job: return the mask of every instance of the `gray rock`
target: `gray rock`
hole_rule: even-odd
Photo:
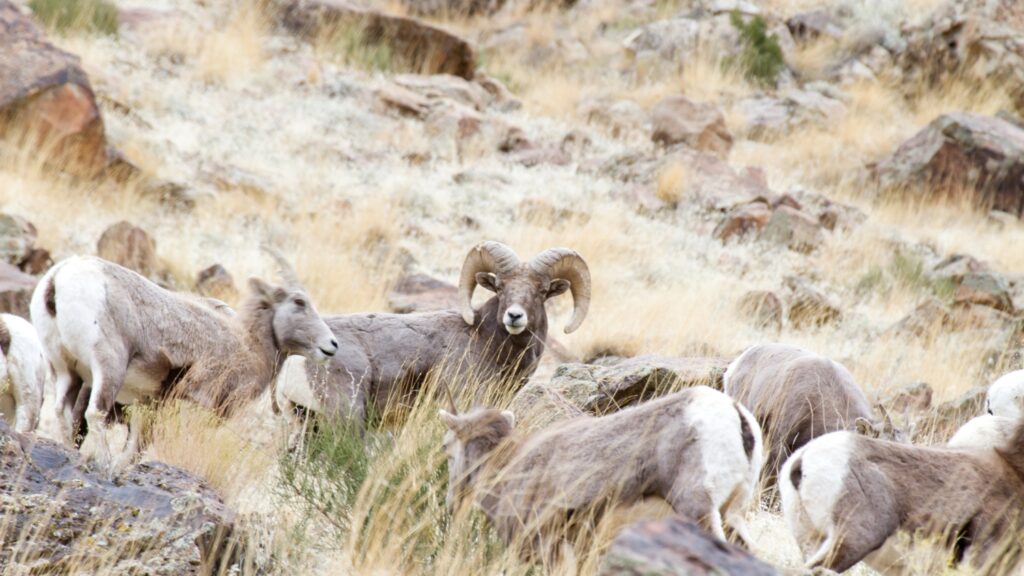
[[[665,60],[674,61],[680,61],[688,59],[697,48],[700,31],[700,22],[689,18],[677,18],[654,22],[636,30],[624,40],[623,45],[630,57],[636,58],[646,53],[653,53]]]
[[[682,96],[670,96],[659,101],[651,111],[652,139],[655,143],[665,147],[682,144],[694,149],[712,153],[721,158],[727,158],[733,143],[733,138],[727,127],[722,113],[714,104],[693,102]]]
[[[794,328],[818,327],[839,321],[842,317],[842,312],[832,300],[816,289],[805,279],[790,276],[786,278],[784,282],[788,291],[787,300],[789,321]]]
[[[77,451],[50,441],[13,432],[6,424],[0,422],[0,515],[5,527],[0,548],[0,565],[33,573],[81,572],[142,573],[173,576],[204,573],[220,566],[230,567],[242,558],[234,534],[235,515],[203,481],[180,469],[154,461],[133,466],[112,481],[84,466]]]
[[[0,260],[16,266],[21,266],[23,262],[27,260],[34,250],[37,234],[36,229],[30,222],[19,216],[4,213],[0,213]]]
[[[761,235],[761,239],[783,245],[795,252],[808,253],[816,249],[822,242],[824,238],[821,225],[818,220],[800,210],[787,206],[779,206],[772,214]]]
[[[946,194],[963,194],[965,190],[974,193],[978,204],[1020,216],[1024,214],[1024,130],[998,118],[967,113],[950,113],[939,117],[899,147],[874,168],[874,174],[883,190],[927,196],[940,196]]]
[[[627,527],[616,538],[606,556],[602,559],[598,572],[601,576],[710,576],[717,575],[776,576],[780,573],[772,566],[759,560],[748,552],[735,545],[719,541],[704,531],[693,522],[677,517],[672,517],[662,520],[645,520]]]
[[[17,268],[5,262],[0,262],[0,312],[10,313],[29,319],[29,304],[31,296],[37,282],[36,278],[26,274]]]

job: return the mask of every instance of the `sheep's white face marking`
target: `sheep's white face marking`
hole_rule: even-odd
[[[1024,370],[1018,370],[1004,375],[998,379],[991,385],[987,394],[986,403],[987,412],[992,415],[1015,419],[1024,418]]]
[[[528,314],[524,308],[518,304],[514,304],[508,307],[503,316],[503,324],[508,332],[513,335],[517,335],[526,330],[529,322]]]

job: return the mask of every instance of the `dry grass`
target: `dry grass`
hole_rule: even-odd
[[[265,59],[265,55],[263,45],[269,22],[260,5],[256,0],[243,0],[237,3],[226,19],[223,27],[204,37],[196,62],[196,72],[201,80],[208,82],[221,82],[249,75],[260,67]]]

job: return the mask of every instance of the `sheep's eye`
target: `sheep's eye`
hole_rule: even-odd
[[[305,300],[301,299],[295,299],[294,302],[295,305],[300,308],[305,308],[306,304]]]

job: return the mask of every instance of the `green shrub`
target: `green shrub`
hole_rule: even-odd
[[[115,35],[118,30],[118,13],[116,7],[107,0],[30,0],[29,6],[37,18],[49,29],[58,33],[81,32],[108,35]]]
[[[785,65],[781,48],[775,35],[768,35],[766,29],[766,21],[760,16],[754,16],[748,23],[744,23],[741,13],[737,11],[732,11],[730,19],[732,24],[739,32],[742,47],[739,55],[726,59],[726,65],[737,65],[741,67],[746,77],[754,82],[769,86],[775,86],[778,75]]]

